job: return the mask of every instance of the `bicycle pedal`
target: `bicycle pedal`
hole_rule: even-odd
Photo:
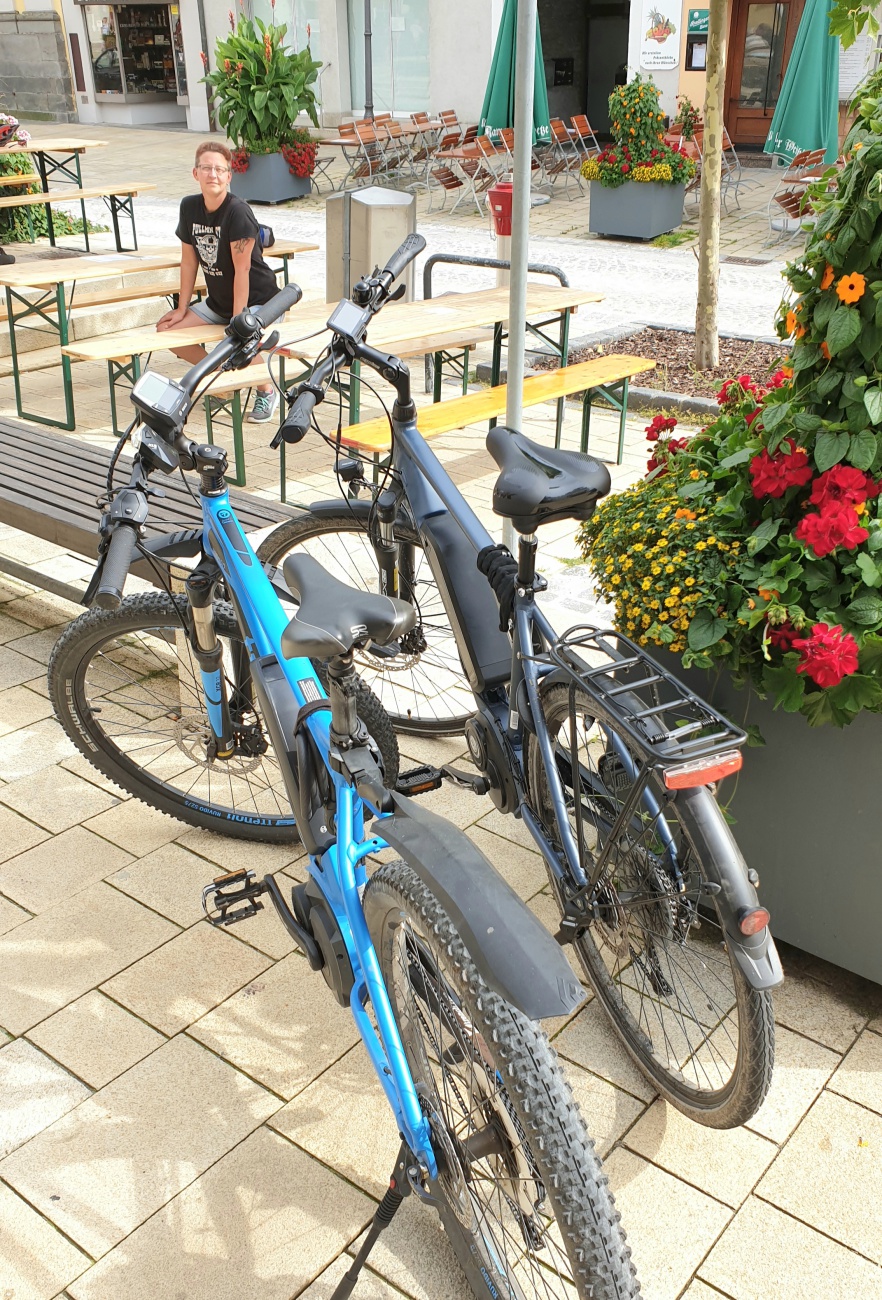
[[[219,928],[232,925],[255,915],[264,907],[257,899],[266,891],[265,883],[258,880],[254,872],[250,870],[240,870],[217,877],[202,890],[203,911],[209,923]]]
[[[459,787],[470,790],[477,795],[486,794],[490,789],[490,782],[486,777],[478,773],[470,773],[448,765],[444,765],[441,770],[444,778],[449,780]]]
[[[399,773],[398,781],[395,788],[397,793],[407,797],[418,795],[440,788],[443,780],[443,771],[431,765],[425,764]]]

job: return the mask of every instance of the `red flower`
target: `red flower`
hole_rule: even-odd
[[[788,621],[779,625],[768,624],[768,640],[772,646],[785,652],[791,649],[794,641],[801,633]]]
[[[656,149],[652,149],[650,153],[650,157],[652,158],[656,158],[660,152]]]
[[[762,409],[758,404],[753,411],[746,417],[746,423],[749,428],[761,413]]]
[[[645,429],[647,439],[652,442],[657,441],[662,434],[670,432],[677,427],[678,421],[673,417],[665,417],[658,413]]]
[[[851,634],[845,633],[840,625],[831,626],[825,623],[818,623],[813,626],[809,637],[793,639],[792,646],[802,654],[796,672],[806,674],[819,686],[826,689],[837,685],[845,676],[856,672],[859,666],[858,646]]]
[[[791,440],[786,440],[777,455],[771,456],[765,448],[750,462],[749,470],[753,483],[753,496],[758,499],[767,496],[779,498],[792,486],[802,486],[811,480],[812,474],[807,455],[803,449],[794,447]]]
[[[860,470],[840,464],[823,473],[813,481],[810,502],[823,511],[829,506],[839,503],[855,505],[865,501],[870,496],[877,496],[882,488],[882,483],[873,483],[871,478]]]
[[[624,162],[620,165],[620,169],[622,173],[627,173],[630,169],[630,165],[628,162]]]
[[[793,532],[819,558],[831,553],[840,546],[847,550],[853,550],[870,536],[868,530],[860,526],[858,515],[852,506],[839,502],[827,506],[822,513],[808,513]]]
[[[784,384],[788,382],[790,377],[785,373],[783,369],[778,369],[767,381],[767,386],[770,390],[779,388]]]

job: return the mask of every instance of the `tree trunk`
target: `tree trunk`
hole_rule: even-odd
[[[723,128],[723,104],[725,91],[727,0],[709,0],[710,5],[704,116],[703,154],[700,186],[699,257],[695,347],[695,365],[700,370],[711,369],[719,363],[717,321],[719,265],[719,240]]]

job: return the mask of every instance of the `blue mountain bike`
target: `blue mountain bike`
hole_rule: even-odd
[[[209,920],[223,926],[247,920],[268,898],[313,971],[320,972],[337,1002],[352,1013],[393,1113],[402,1144],[384,1197],[358,1256],[334,1295],[349,1296],[372,1244],[409,1193],[435,1207],[475,1296],[512,1300],[565,1297],[622,1300],[639,1292],[614,1205],[580,1113],[539,1020],[572,1013],[586,997],[560,947],[462,832],[396,791],[397,748],[381,706],[358,684],[353,657],[368,646],[395,646],[415,628],[413,602],[344,585],[306,554],[284,563],[285,587],[277,591],[237,522],[224,481],[225,452],[192,442],[183,431],[200,383],[215,371],[246,366],[262,345],[263,330],[301,297],[291,285],[264,307],[235,317],[223,342],[178,383],[153,373],[143,375],[131,394],[139,415],[132,474],[125,488],[108,487],[100,560],[89,594],[96,606],[65,630],[52,657],[48,674],[55,711],[70,736],[95,766],[132,794],[191,823],[236,835],[282,840],[299,833],[309,853],[308,881],[286,898],[273,877],[255,878],[243,843],[243,868],[208,884],[202,898]],[[144,543],[153,475],[180,469],[197,473],[203,528]],[[182,591],[120,598],[136,549],[148,558],[196,560]],[[372,281],[377,306],[423,242],[410,240]],[[400,856],[379,866],[375,856],[390,848]],[[385,370],[407,373],[395,358],[383,358]],[[298,604],[292,618],[282,603],[293,596]]]

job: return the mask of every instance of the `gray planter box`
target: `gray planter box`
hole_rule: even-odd
[[[273,204],[302,197],[311,193],[311,177],[299,178],[291,174],[287,163],[281,153],[265,155],[250,155],[248,169],[243,173],[232,172],[230,188],[233,194],[250,202]]]
[[[598,181],[591,181],[590,186],[589,215],[589,231],[596,234],[638,238],[648,240],[677,228],[682,222],[686,184],[672,184],[627,182],[616,189],[606,188]]]
[[[802,715],[785,713],[751,692],[736,689],[726,672],[683,671],[678,657],[651,647],[651,654],[738,724],[757,724],[767,744],[762,747],[744,749],[744,769],[721,786],[721,798],[736,821],[732,829],[747,861],[760,874],[760,902],[770,910],[773,935],[844,968],[882,984],[882,837],[880,833],[879,763],[882,752],[882,716],[862,712],[848,728],[810,727]]]

